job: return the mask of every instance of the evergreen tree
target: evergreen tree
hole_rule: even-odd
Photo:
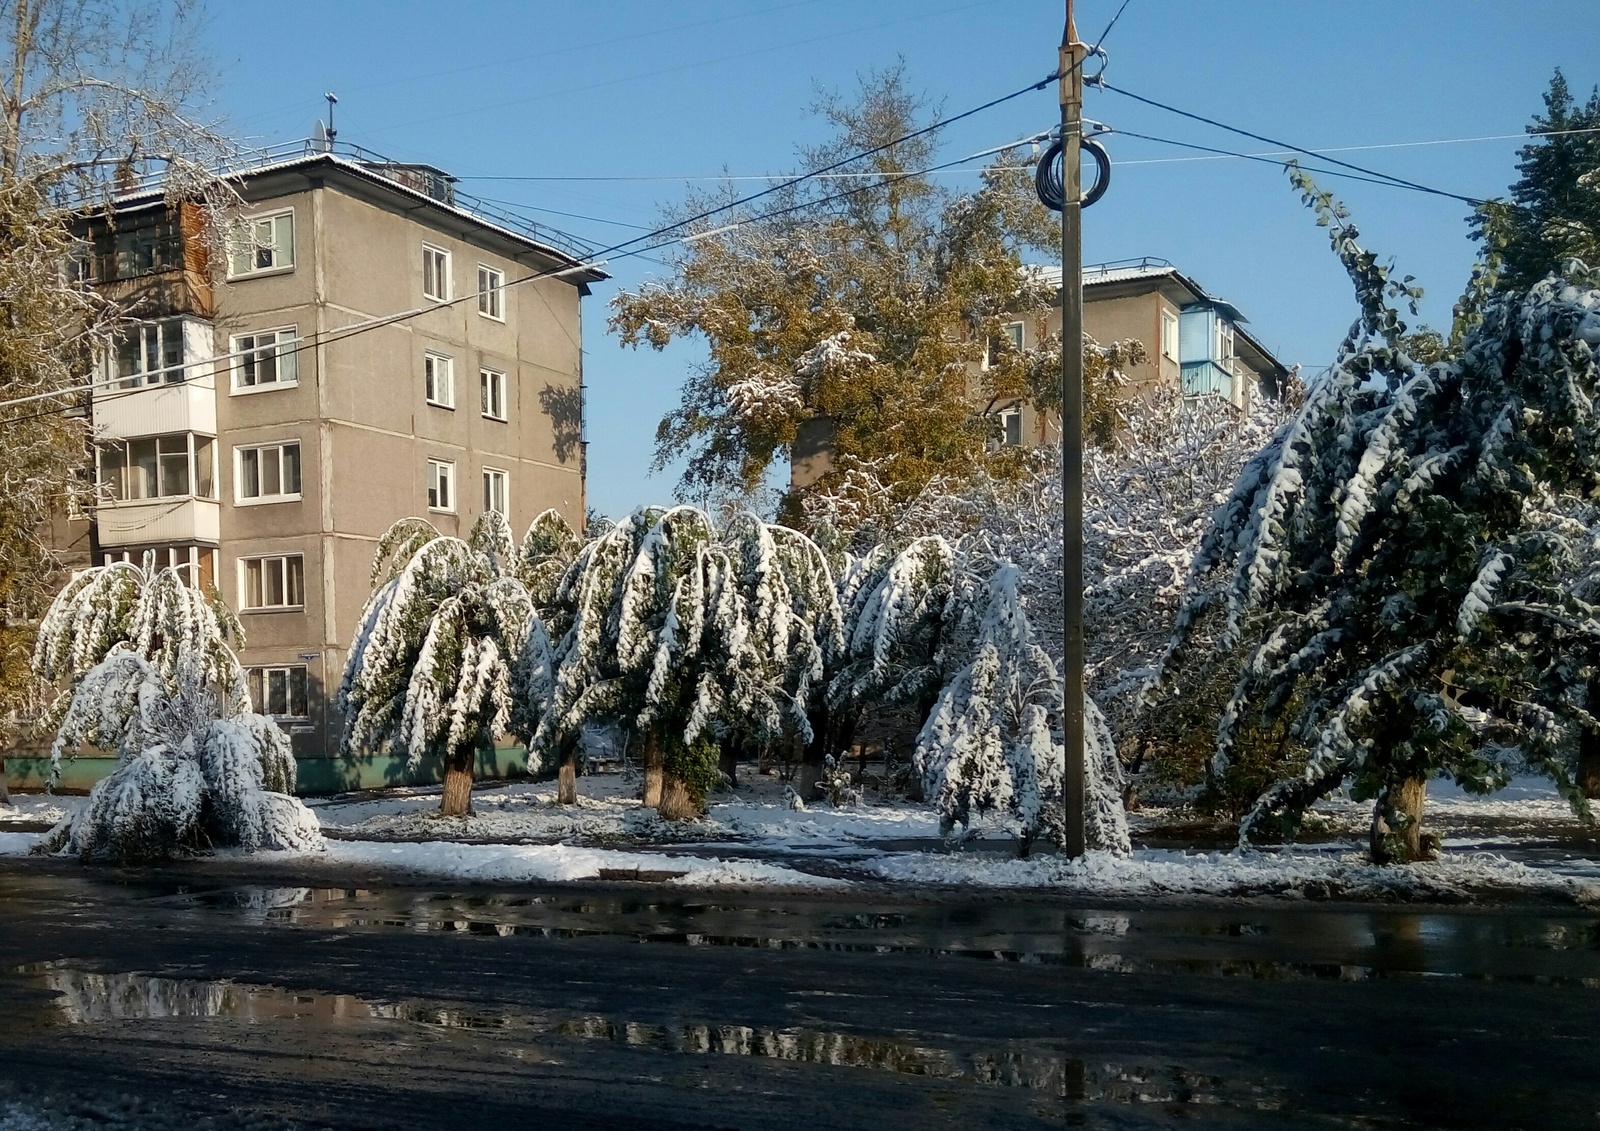
[[[1581,812],[1587,808],[1573,780],[1582,737],[1595,727],[1591,691],[1599,658],[1600,624],[1582,586],[1572,584],[1591,551],[1569,514],[1600,487],[1600,425],[1593,406],[1600,391],[1600,291],[1592,274],[1545,278],[1525,292],[1504,294],[1487,305],[1483,319],[1445,359],[1424,367],[1405,351],[1406,325],[1389,299],[1417,294],[1361,247],[1346,212],[1296,170],[1293,178],[1315,208],[1355,286],[1362,314],[1343,344],[1332,372],[1244,470],[1196,557],[1173,645],[1178,648],[1209,612],[1222,618],[1222,643],[1243,645],[1236,686],[1220,723],[1213,773],[1225,774],[1240,725],[1289,714],[1279,781],[1263,795],[1241,826],[1241,838],[1292,828],[1313,801],[1348,782],[1357,797],[1375,799],[1371,854],[1379,861],[1413,859],[1425,852],[1420,823],[1427,779],[1441,772],[1477,793],[1497,789],[1522,764],[1546,772]]]
[[[512,726],[515,697],[548,684],[549,642],[524,584],[511,572],[519,562],[505,518],[489,511],[476,522],[468,540],[438,536],[413,549],[404,565],[372,594],[359,622],[337,699],[346,723],[340,746],[348,754],[376,751],[402,752],[413,770],[428,756],[443,761],[444,787],[440,813],[446,817],[469,814],[475,757]],[[380,540],[374,576],[394,549],[419,542],[423,534],[416,520],[401,520]]]
[[[1564,75],[1557,69],[1543,98],[1545,108],[1526,129],[1538,137],[1520,150],[1519,177],[1510,190],[1514,207],[1480,210],[1471,220],[1475,236],[1501,254],[1499,283],[1511,291],[1524,291],[1572,257],[1600,266],[1600,87],[1593,89],[1584,104],[1575,100]]]

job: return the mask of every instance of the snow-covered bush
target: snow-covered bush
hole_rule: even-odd
[[[1039,644],[1021,602],[1021,571],[1009,562],[996,569],[986,586],[986,602],[971,659],[944,687],[917,740],[914,762],[947,833],[956,823],[970,828],[976,818],[992,815],[1007,819],[1018,829],[1024,848],[1041,833],[1063,843],[1065,828],[1063,785],[1065,760],[1060,718],[1061,686],[1055,663]],[[1121,799],[1122,771],[1101,714],[1086,696],[1086,836],[1090,848],[1126,854],[1130,845]]]
[[[1371,850],[1381,860],[1418,856],[1424,783],[1441,771],[1478,793],[1499,788],[1519,763],[1544,771],[1583,810],[1573,771],[1600,704],[1591,694],[1600,655],[1595,609],[1568,580],[1591,551],[1592,533],[1563,520],[1563,512],[1600,488],[1600,430],[1593,407],[1600,390],[1600,296],[1596,276],[1579,263],[1523,292],[1493,298],[1478,325],[1439,362],[1424,366],[1409,356],[1404,324],[1388,299],[1415,295],[1361,248],[1343,210],[1297,175],[1355,285],[1361,312],[1330,373],[1241,475],[1198,554],[1172,646],[1177,656],[1201,624],[1217,624],[1224,644],[1240,645],[1236,682],[1218,728],[1213,774],[1227,773],[1241,727],[1286,716],[1280,776],[1241,825],[1241,837],[1293,828],[1310,803],[1348,782],[1358,797],[1376,798]]]
[[[549,641],[522,581],[509,572],[518,560],[504,517],[489,511],[475,526],[468,540],[439,536],[422,542],[424,532],[411,519],[395,525],[380,545],[378,566],[394,547],[418,544],[398,571],[373,593],[359,621],[339,693],[339,705],[346,721],[341,746],[348,753],[391,751],[404,754],[414,770],[425,756],[444,759],[443,815],[458,816],[469,812],[475,754],[514,726],[514,699],[519,695],[537,696],[549,686]],[[527,719],[537,706],[515,716]]]
[[[117,751],[117,768],[94,786],[84,807],[57,826],[41,845],[41,850],[122,863],[163,859],[225,846],[244,849],[317,850],[323,845],[316,817],[286,791],[293,786],[293,760],[288,740],[269,718],[245,712],[229,715],[227,703],[208,687],[201,661],[182,663],[172,686],[132,645],[119,644],[80,680],[63,719],[53,756],[58,766],[63,750],[85,743]]]

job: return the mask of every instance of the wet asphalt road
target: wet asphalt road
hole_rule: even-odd
[[[440,890],[329,872],[272,881],[222,867],[118,874],[38,861],[0,862],[0,1128],[14,1127],[661,1128],[985,1128],[1218,1126],[1260,1128],[1600,1128],[1600,914],[1583,908],[1439,908],[1269,904],[1091,907],[1017,896],[796,896],[679,892],[639,886]]]

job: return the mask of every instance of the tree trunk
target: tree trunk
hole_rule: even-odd
[[[683,781],[675,775],[664,774],[657,809],[659,816],[667,820],[686,820],[700,817],[703,811],[701,805],[697,803]]]
[[[1381,864],[1414,862],[1428,857],[1431,853],[1423,835],[1422,819],[1426,792],[1426,780],[1421,778],[1406,778],[1396,786],[1386,786],[1380,794],[1375,805],[1370,844],[1371,857],[1374,863]]]
[[[466,816],[471,814],[471,796],[476,748],[468,744],[454,748],[446,757],[440,815],[448,817]]]
[[[646,732],[644,739],[644,784],[643,803],[645,807],[658,807],[662,801],[663,781],[663,755],[655,733],[651,730]]]
[[[1580,731],[1576,785],[1585,798],[1593,799],[1600,798],[1600,733],[1586,728]],[[1600,680],[1591,680],[1588,690],[1588,710],[1592,714],[1600,710]]]
[[[730,787],[737,787],[737,765],[738,745],[733,735],[728,735],[721,740],[719,752],[719,770],[728,780]]]
[[[9,790],[4,757],[0,757],[0,805],[11,805],[11,800]]]
[[[576,744],[570,742],[563,745],[558,768],[558,786],[557,803],[563,805],[571,805],[577,802],[576,772]]]

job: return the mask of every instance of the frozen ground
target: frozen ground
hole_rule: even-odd
[[[1170,810],[1148,809],[1131,818],[1136,842],[1146,841],[1128,860],[1099,855],[1072,864],[1049,852],[1018,861],[1007,830],[996,825],[957,845],[939,839],[937,819],[926,806],[897,801],[836,808],[817,802],[798,812],[784,801],[784,784],[775,777],[746,776],[735,793],[714,796],[706,817],[695,822],[665,823],[635,799],[635,785],[616,774],[581,778],[578,805],[556,805],[554,782],[484,783],[474,794],[474,816],[454,820],[437,817],[438,788],[404,789],[310,801],[330,841],[320,862],[474,881],[514,882],[636,879],[697,886],[822,887],[851,882],[1047,889],[1102,895],[1264,895],[1288,898],[1465,899],[1475,895],[1516,895],[1600,903],[1600,843],[1545,782],[1524,778],[1493,798],[1471,797],[1445,782],[1432,782],[1425,820],[1445,845],[1439,860],[1406,867],[1376,868],[1364,861],[1364,837],[1371,806],[1338,796],[1319,805],[1299,845],[1240,853],[1212,834],[1213,852],[1176,846],[1172,833],[1196,829]],[[39,839],[41,825],[69,811],[80,799],[18,796],[14,808],[0,808],[0,855],[20,855]]]

